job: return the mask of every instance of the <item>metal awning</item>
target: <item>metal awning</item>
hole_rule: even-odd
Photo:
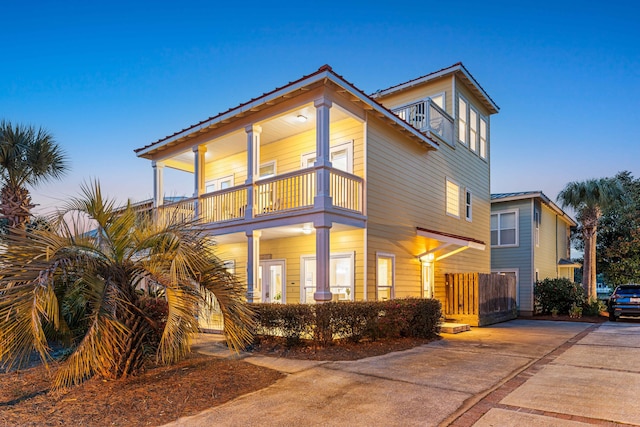
[[[420,259],[426,258],[430,260],[439,261],[468,249],[485,250],[486,244],[479,240],[463,236],[440,232],[419,227],[416,230],[418,236],[436,240],[439,245],[416,256]]]

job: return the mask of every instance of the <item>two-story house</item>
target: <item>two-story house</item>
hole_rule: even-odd
[[[530,192],[491,194],[491,272],[516,276],[517,302],[521,315],[532,315],[534,308],[534,300],[533,291],[535,282],[549,278],[567,278],[573,281],[575,268],[580,268],[570,258],[570,236],[571,228],[577,225],[575,221],[540,191]]]
[[[441,298],[444,294],[444,272],[490,272],[490,118],[499,108],[461,63],[368,96],[328,66],[134,151],[138,156],[150,160],[153,170],[154,202],[159,211],[198,217],[217,245],[217,253],[246,282],[248,301],[311,303],[332,300],[379,300],[411,296]],[[194,174],[194,197],[164,206],[163,170],[173,168]]]

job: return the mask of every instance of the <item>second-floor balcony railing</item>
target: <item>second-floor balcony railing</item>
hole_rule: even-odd
[[[430,132],[435,134],[441,138],[444,142],[451,143],[453,140],[453,119],[450,115],[431,100],[427,99],[392,110],[398,116],[422,132]]]
[[[254,202],[253,217],[260,217],[313,208],[317,185],[316,186],[317,170],[309,168],[257,181],[252,185],[243,185],[202,195],[198,200],[191,198],[164,205],[158,211],[164,215],[171,215],[180,220],[191,220],[196,219],[196,212],[205,223],[217,223],[247,219],[248,191],[254,191]],[[335,169],[330,169],[330,192],[333,202],[333,206],[342,209],[362,213],[362,179],[354,175]]]

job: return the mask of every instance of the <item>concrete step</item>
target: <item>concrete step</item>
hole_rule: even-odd
[[[468,324],[456,323],[445,322],[440,324],[440,332],[442,333],[455,334],[463,332],[468,331],[470,330],[470,326]]]

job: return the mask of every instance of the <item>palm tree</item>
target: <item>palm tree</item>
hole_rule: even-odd
[[[590,299],[597,298],[596,283],[596,247],[598,222],[603,210],[624,196],[624,191],[618,180],[610,178],[602,178],[598,179],[591,179],[581,182],[569,182],[558,195],[557,199],[563,207],[570,207],[576,211],[577,219],[581,225],[581,231],[584,243],[583,284]]]
[[[30,126],[17,125],[13,126],[10,122],[2,120],[0,124],[0,179],[2,187],[0,191],[0,214],[7,219],[9,229],[23,229],[28,222],[33,206],[28,187],[37,185],[52,179],[60,179],[67,170],[67,162],[65,154],[55,141],[52,135],[42,128],[36,129]]]
[[[109,378],[121,378],[136,373],[148,361],[164,364],[172,363],[187,355],[191,338],[198,330],[198,308],[211,308],[217,299],[225,320],[225,333],[229,344],[237,350],[252,340],[252,311],[244,301],[243,287],[214,254],[211,243],[197,226],[165,217],[155,219],[138,213],[130,206],[124,209],[114,209],[114,202],[103,197],[98,183],[82,186],[82,196],[72,201],[50,221],[51,226],[9,236],[10,244],[0,259],[3,269],[0,279],[0,365],[19,366],[35,349],[45,362],[50,359],[50,345],[53,340],[68,344],[70,354],[62,364],[55,380],[55,387],[64,387],[78,383],[96,374]]]

